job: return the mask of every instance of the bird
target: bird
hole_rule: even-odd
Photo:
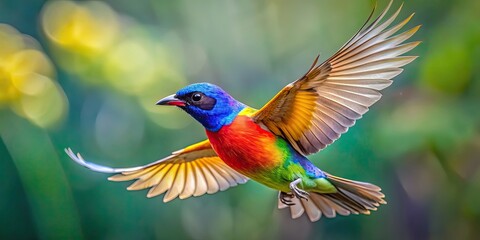
[[[419,45],[420,41],[404,42],[417,32],[421,25],[398,33],[411,19],[414,13],[395,25],[391,26],[401,11],[403,4],[391,16],[384,20],[393,0],[376,18],[372,20],[375,7],[359,31],[332,56],[318,65],[318,56],[304,75],[286,86],[259,110],[237,100],[220,87],[209,83],[193,83],[160,100],[155,104],[180,108],[205,127],[207,139],[174,152],[167,157],[143,166],[127,168],[112,168],[85,161],[80,153],[75,154],[70,148],[64,149],[69,157],[79,164],[94,171],[112,174],[108,179],[112,181],[125,181],[136,180],[126,189],[131,190],[149,189],[147,198],[164,194],[163,202],[167,202],[177,198],[181,199],[215,193],[252,180],[278,191],[278,209],[289,208],[292,219],[306,215],[310,221],[315,222],[323,216],[332,218],[338,215],[369,214],[387,201],[380,187],[373,184],[339,177],[323,171],[308,160],[307,156],[318,152],[334,142],[360,119],[381,96],[380,91],[391,85],[392,79],[403,71],[402,67],[418,57],[403,55]]]

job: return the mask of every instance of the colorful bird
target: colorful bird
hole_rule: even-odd
[[[379,187],[372,184],[340,178],[321,170],[309,161],[306,156],[317,152],[332,143],[368,111],[370,106],[381,98],[379,91],[391,85],[393,78],[402,72],[401,67],[414,60],[416,56],[400,56],[417,46],[419,42],[403,43],[418,30],[418,26],[404,32],[395,34],[412,18],[413,14],[394,26],[389,27],[400,12],[401,6],[387,21],[381,22],[392,3],[369,25],[371,15],[359,31],[336,53],[321,64],[317,64],[318,57],[304,76],[288,85],[258,111],[236,100],[220,87],[207,83],[198,83],[187,86],[176,93],[158,101],[157,105],[175,106],[185,111],[205,127],[208,139],[180,150],[165,158],[144,166],[129,168],[110,168],[86,162],[80,154],[75,155],[71,149],[66,149],[67,154],[76,162],[92,170],[105,173],[120,173],[109,178],[114,181],[125,181],[137,179],[127,190],[150,189],[146,197],[152,197],[165,193],[163,201],[167,202],[177,197],[181,199],[225,190],[251,179],[279,191],[278,208],[290,208],[292,218],[298,218],[305,212],[311,221],[317,221],[323,215],[330,218],[337,215],[368,214],[380,205],[386,203]]]

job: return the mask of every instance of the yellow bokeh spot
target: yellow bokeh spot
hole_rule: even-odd
[[[50,62],[44,54],[36,50],[27,49],[27,50],[20,51],[11,57],[9,63],[5,67],[6,70],[11,73],[11,82],[16,89],[24,94],[35,95],[45,90],[46,82],[51,81],[47,76],[51,76],[53,71]]]
[[[83,82],[98,85],[102,85],[113,88],[118,91],[136,97],[148,117],[156,123],[168,128],[181,128],[190,122],[181,116],[181,112],[174,109],[159,109],[155,104],[157,98],[170,94],[186,84],[185,78],[178,70],[174,57],[154,33],[155,29],[151,29],[130,19],[125,22],[125,17],[117,13],[105,3],[90,1],[79,2],[67,1],[53,1],[46,4],[42,14],[42,26],[46,35],[54,47],[54,53],[62,61],[58,61],[61,67],[74,74]],[[24,85],[18,80],[19,89],[24,89]]]
[[[11,79],[10,74],[0,67],[0,106],[8,104],[11,100],[16,98],[19,94],[18,90],[13,85]]]
[[[0,58],[0,107],[10,107],[16,114],[29,120],[33,123],[41,127],[47,127],[52,126],[60,120],[65,114],[68,102],[61,88],[51,79],[55,76],[52,64],[48,58],[39,48],[39,44],[31,37],[23,35],[13,28],[7,25],[0,24]]]
[[[56,43],[70,50],[80,52],[86,54],[90,54],[105,50],[116,37],[118,30],[118,20],[115,12],[106,4],[102,2],[93,1],[89,1],[78,3],[70,1],[51,1],[45,7],[42,16],[42,25],[47,36]]]
[[[14,87],[20,92],[24,94],[33,96],[38,95],[47,90],[48,86],[49,86],[51,81],[48,77],[32,72],[28,73],[22,74],[17,74],[13,77],[12,75],[12,82]]]
[[[11,72],[14,72],[18,74],[22,74],[34,72],[44,75],[49,76],[53,74],[53,68],[51,63],[47,56],[43,53],[35,49],[23,49],[25,50],[18,51],[14,54],[8,59],[8,63],[3,66]]]
[[[44,85],[43,90],[34,95],[23,95],[13,103],[12,108],[17,114],[26,118],[35,124],[41,127],[48,127],[53,125],[58,122],[58,120],[63,118],[67,110],[67,99],[61,88],[48,78],[43,78]],[[30,79],[33,81],[38,81],[42,77],[35,79]]]
[[[6,61],[6,57],[17,52],[18,51],[24,48],[24,44],[23,37],[17,30],[10,26],[5,24],[0,24],[0,64],[4,64]]]

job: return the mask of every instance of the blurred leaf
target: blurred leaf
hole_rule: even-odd
[[[469,6],[468,1],[455,5],[451,13],[443,19],[436,29],[432,30],[431,37],[424,43],[429,46],[427,53],[424,59],[420,78],[423,85],[451,95],[460,94],[469,86],[474,74],[479,74],[480,72],[474,68],[475,58],[478,58],[478,47],[480,44],[480,25],[475,23],[476,19],[474,16],[480,11],[480,4],[477,2]]]
[[[471,61],[472,55],[470,48],[463,43],[443,38],[443,40],[430,50],[430,54],[427,55],[422,70],[421,78],[426,85],[440,91],[451,94],[461,94],[468,85],[471,80],[472,74],[473,62]]]
[[[468,116],[467,110],[462,107],[462,102],[436,99],[427,100],[424,98],[413,96],[394,111],[386,113],[378,119],[377,138],[378,136],[378,152],[385,156],[392,158],[414,151],[425,149],[431,142],[443,149],[452,149],[470,140],[474,135],[476,121]]]
[[[39,238],[44,239],[82,239],[82,234],[78,214],[73,199],[72,194],[58,157],[53,145],[48,136],[42,131],[15,117],[3,114],[0,123],[0,135],[2,140],[5,144],[14,162],[21,180],[26,192],[30,206],[37,228]]]

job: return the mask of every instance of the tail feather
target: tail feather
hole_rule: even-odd
[[[377,210],[377,207],[381,204],[387,204],[384,199],[385,195],[379,191],[382,191],[378,186],[368,183],[350,180],[334,176],[326,173],[328,179],[337,189],[337,193],[322,193],[310,192],[308,199],[299,199],[294,196],[291,200],[294,205],[285,205],[279,200],[278,205],[279,209],[290,207],[291,216],[295,219],[301,216],[305,213],[312,222],[319,220],[322,215],[328,218],[334,218],[337,214],[345,216],[352,214],[370,214],[371,210]]]
[[[351,213],[340,205],[337,204],[326,198],[321,197],[316,194],[311,194],[312,202],[318,203],[316,205],[325,217],[332,218],[336,217],[337,213],[344,216],[349,214]]]

